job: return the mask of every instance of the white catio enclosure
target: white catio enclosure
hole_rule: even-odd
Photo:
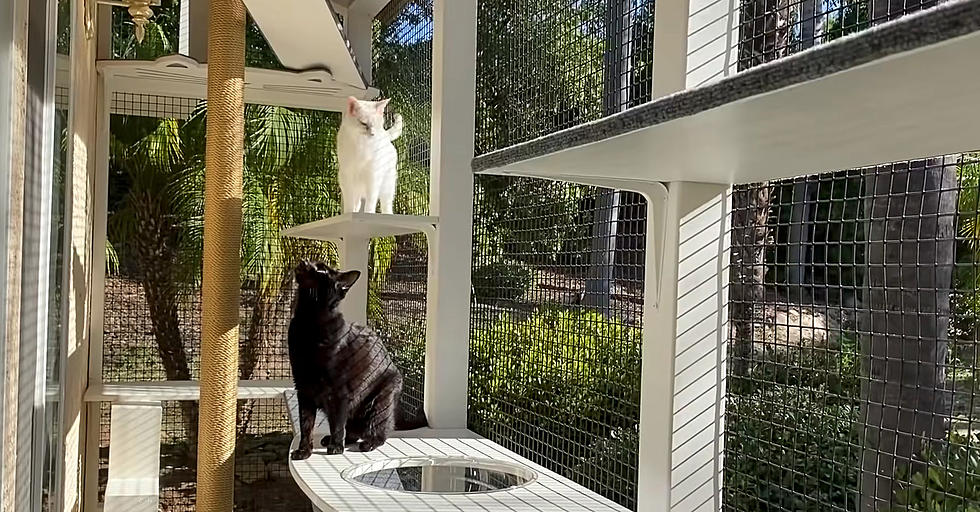
[[[478,6],[476,0],[434,0],[430,5],[431,59],[423,73],[431,80],[428,154],[420,158],[428,167],[427,204],[410,215],[346,214],[283,229],[284,238],[332,242],[341,267],[369,272],[373,267],[372,238],[415,235],[426,254],[422,404],[431,428],[402,434],[377,452],[288,462],[288,473],[319,510],[589,510],[693,511],[722,509],[723,499],[732,186],[935,155],[960,153],[980,147],[975,120],[980,118],[980,67],[972,65],[980,53],[980,0],[956,0],[890,21],[874,12],[871,28],[750,69],[740,66],[746,26],[735,3],[691,1],[656,2],[650,101],[624,102],[595,116],[584,115],[528,135],[477,156]],[[642,265],[641,366],[620,368],[638,379],[636,475],[623,499],[611,499],[599,478],[568,478],[561,458],[532,443],[497,439],[475,430],[471,389],[478,378],[470,361],[473,298],[474,174],[529,177],[638,193],[647,204]],[[110,132],[113,114],[184,120],[193,117],[207,90],[206,26],[199,22],[203,0],[181,1],[180,53],[151,60],[108,60],[114,27],[109,7],[81,1],[70,3],[79,29],[70,57],[73,133],[95,151],[68,153],[79,182],[92,184],[73,200],[90,206],[77,230],[91,265],[91,282],[77,283],[65,297],[82,297],[89,320],[84,361],[67,367],[61,400],[74,442],[65,442],[64,467],[81,463],[79,482],[65,470],[64,502],[84,503],[84,510],[158,510],[160,487],[160,438],[163,404],[199,400],[197,381],[104,380],[105,347],[107,236],[110,201]],[[244,100],[250,104],[338,112],[348,94],[368,99],[379,95],[373,64],[375,19],[390,3],[378,0],[282,1],[247,0],[245,6],[285,70],[247,68]],[[474,496],[396,493],[359,486],[342,477],[353,465],[401,457],[428,458],[436,455],[515,462],[533,471],[533,481],[516,489]],[[240,400],[280,400],[291,385],[285,374],[240,383]],[[100,504],[99,455],[104,403],[111,404],[107,484]],[[367,322],[371,291],[365,283],[347,298],[345,315]],[[141,96],[171,99],[133,106],[122,100]],[[559,11],[582,7],[555,1]]]

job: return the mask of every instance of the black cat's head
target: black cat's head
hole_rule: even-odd
[[[325,308],[333,308],[337,306],[360,276],[360,272],[356,270],[345,272],[339,272],[322,262],[304,261],[300,262],[295,271],[295,276],[299,291],[299,298],[301,302]]]

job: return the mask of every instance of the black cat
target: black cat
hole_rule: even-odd
[[[306,459],[313,453],[311,436],[318,408],[325,410],[331,433],[320,441],[330,455],[343,453],[346,444],[357,443],[360,451],[370,451],[382,445],[394,429],[405,430],[426,426],[424,417],[411,422],[396,421],[403,380],[377,333],[368,327],[347,322],[337,307],[360,276],[359,271],[339,272],[320,262],[303,262],[299,264],[295,272],[298,289],[297,303],[288,333],[289,354],[298,401],[301,436],[299,447],[291,454],[294,460]]]

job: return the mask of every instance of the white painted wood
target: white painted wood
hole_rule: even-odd
[[[359,279],[349,291],[339,306],[346,321],[366,325],[367,321],[367,306],[369,286],[369,253],[370,239],[364,236],[352,235],[346,235],[336,242],[338,251],[340,268],[345,271],[358,270],[361,274]]]
[[[722,363],[726,349],[723,311],[727,281],[726,220],[729,213],[726,186],[690,183],[670,183],[668,187],[666,247],[663,269],[660,308],[644,315],[644,367],[641,394],[641,454],[649,438],[644,431],[644,426],[663,417],[670,418],[670,458],[660,463],[670,471],[670,508],[663,507],[662,497],[643,494],[644,510],[668,510],[678,512],[721,510],[721,470],[718,447],[723,437],[724,386],[725,368]],[[650,371],[656,374],[666,373],[671,381],[668,401],[647,398],[665,391],[661,388],[652,388],[647,378]],[[674,339],[668,358],[673,363],[668,368],[662,360],[654,359],[659,352],[668,350],[662,338]],[[652,354],[647,351],[654,343],[659,346]],[[651,502],[658,504],[653,509],[648,506]]]
[[[178,50],[180,54],[190,57],[202,63],[207,62],[207,41],[210,0],[181,0],[180,5],[179,36],[179,43]]]
[[[737,60],[732,60],[736,55],[738,42],[737,21],[740,4],[732,0],[690,0],[690,11],[687,22],[687,42],[685,88],[692,88],[712,82],[734,73]]]
[[[654,60],[653,87],[653,98],[659,98],[685,89],[686,79],[688,34],[687,29],[691,0],[672,0],[655,2],[654,33],[654,44],[657,56]]]
[[[534,158],[487,171],[496,174],[525,175],[580,182],[609,178],[646,181],[690,181],[727,184],[774,180],[793,176],[973,150],[980,144],[975,128],[980,114],[980,66],[950,66],[955,62],[973,62],[980,53],[980,33],[976,33],[883,59],[808,82],[721,106],[701,113],[635,131],[628,134]]]
[[[110,117],[108,110],[110,94],[105,85],[104,77],[100,75],[98,79],[97,105],[96,154],[93,188],[92,277],[89,331],[89,354],[88,374],[89,390],[102,384],[103,378],[105,283],[108,192]],[[89,404],[86,420],[87,441],[85,455],[84,493],[85,510],[94,510],[99,502],[99,450],[101,422],[100,404]],[[111,16],[102,16],[102,7],[97,23],[111,22]],[[99,24],[97,31],[101,36],[102,30]]]
[[[325,0],[244,0],[245,5],[284,67],[296,70],[307,70],[320,69],[329,70],[339,82],[363,89],[368,85],[354,61],[347,41],[331,4]]]
[[[377,90],[347,84],[328,71],[322,70],[298,72],[252,68],[246,68],[245,100],[249,103],[335,111],[341,111],[345,108],[347,96],[354,96],[360,99],[371,99],[377,97]],[[138,61],[118,60],[100,61],[98,65],[100,72],[106,79],[106,87],[113,92],[124,92],[184,98],[204,99],[206,95],[207,65],[181,55],[171,55],[152,61]]]
[[[430,236],[435,230],[439,220],[437,216],[419,216],[391,214],[347,213],[337,216],[285,229],[280,234],[284,236],[323,241],[336,241],[348,236],[368,238],[395,236],[417,233],[425,233]]]
[[[506,512],[626,512],[624,508],[470,431],[463,429],[437,430],[425,428],[407,432],[398,432],[380,448],[372,452],[364,453],[349,450],[341,455],[328,456],[316,441],[313,456],[303,461],[289,461],[290,471],[299,486],[319,510],[334,512],[416,512],[420,510]],[[377,490],[353,484],[342,478],[341,471],[358,464],[390,457],[436,456],[469,457],[517,463],[537,472],[538,480],[524,487],[510,491],[469,495],[415,494]],[[286,393],[286,400],[294,430],[298,423],[295,393]],[[328,432],[327,425],[321,414],[314,435],[315,440]],[[291,450],[298,446],[298,432],[292,443]]]
[[[105,512],[157,512],[159,504],[160,431],[162,420],[162,406],[158,403],[124,403],[113,405],[111,409],[110,443],[108,476],[105,495]]]
[[[345,27],[347,37],[350,43],[355,62],[367,84],[373,83],[373,16],[358,10],[348,11]]]
[[[135,402],[192,401],[200,400],[200,385],[198,381],[160,381],[156,382],[132,382],[101,384],[97,384],[90,386],[85,395],[85,401],[90,402],[114,402],[118,403]],[[248,399],[268,399],[279,398],[285,390],[292,389],[293,385],[292,381],[282,380],[251,380],[238,382],[238,398],[243,400]]]
[[[372,18],[374,17],[389,4],[393,0],[349,0],[349,10],[366,15]]]
[[[477,0],[435,0],[434,5],[430,194],[430,214],[440,217],[439,227],[429,244],[429,276],[427,305],[426,360],[424,391],[424,408],[430,425],[434,428],[465,428],[467,423],[468,355],[472,220],[473,175],[467,171],[474,154],[476,34]]]

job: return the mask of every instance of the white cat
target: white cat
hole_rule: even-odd
[[[392,142],[402,134],[403,122],[401,116],[396,114],[392,127],[384,129],[384,111],[390,100],[364,101],[349,96],[337,137],[338,178],[341,191],[344,212],[358,212],[375,213],[379,199],[382,213],[391,214],[397,182],[397,152]]]

